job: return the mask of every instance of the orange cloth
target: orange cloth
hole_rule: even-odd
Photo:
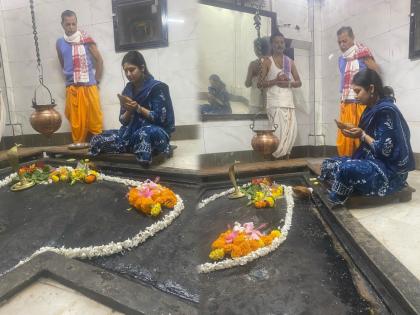
[[[90,86],[79,86],[71,85],[66,88],[66,101],[65,114],[70,123],[72,132],[72,138],[74,143],[85,142],[88,132],[92,134],[98,134],[102,133],[102,113],[101,109],[98,89],[96,85]]]
[[[356,126],[358,126],[361,116],[366,106],[359,103],[346,103],[342,102],[340,106],[340,112],[339,121],[346,123],[350,123]],[[336,142],[338,154],[340,156],[352,156],[352,155],[360,145],[360,140],[358,139],[347,137],[343,135],[340,129],[338,129]]]

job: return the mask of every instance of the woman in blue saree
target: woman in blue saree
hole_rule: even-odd
[[[408,172],[415,169],[415,162],[410,143],[410,133],[409,128],[403,116],[394,103],[394,99],[385,95],[381,79],[375,71],[366,68],[355,75],[352,82],[352,87],[359,101],[367,106],[362,116],[358,127],[341,130],[346,137],[361,138],[361,144],[352,157],[335,157],[324,160],[321,167],[320,179],[331,183],[329,198],[333,205],[343,204],[350,194],[384,196],[400,190],[407,185],[406,181]]]
[[[129,81],[119,97],[121,105],[119,119],[122,125],[119,130],[109,130],[93,137],[90,142],[91,146],[90,151],[91,155],[95,156],[101,153],[134,153],[138,162],[146,166],[151,164],[153,154],[162,153],[170,156],[170,135],[175,129],[174,122],[174,114],[168,86],[160,81],[155,80],[148,70],[143,55],[137,51],[130,51],[123,57],[122,66],[126,76]]]

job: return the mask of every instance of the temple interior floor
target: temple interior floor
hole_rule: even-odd
[[[408,202],[396,202],[383,205],[354,208],[349,210],[352,215],[357,219],[370,234],[374,237],[392,254],[420,281],[420,245],[420,171],[416,170],[409,173],[408,181],[409,185],[417,190],[412,195],[412,200]],[[323,159],[321,158],[307,158],[307,162],[319,167]]]
[[[420,234],[420,185],[420,170],[410,172],[408,180],[409,185],[416,189],[411,201],[402,203],[397,202],[378,206],[372,206],[349,210],[352,215],[390,252],[420,281]],[[0,314],[26,314],[29,308],[32,314],[70,314],[72,310],[82,309],[88,314],[118,314],[117,312],[88,298],[81,294],[49,279],[41,279],[18,294],[6,303],[0,306]],[[173,158],[165,161],[159,166],[183,169],[198,170],[199,166],[196,152],[201,150],[199,140],[182,140],[172,143],[177,146]],[[306,162],[320,165],[322,159],[306,158]],[[293,164],[293,160],[280,162]],[[30,299],[34,303],[27,303]]]
[[[177,140],[171,141],[171,145],[177,146],[173,153],[173,157],[166,160],[158,166],[164,167],[179,168],[184,169],[195,170],[199,170],[199,165],[198,161],[197,152],[202,152],[202,142],[200,138],[195,140]]]
[[[40,278],[40,279],[14,296],[0,307],[0,315],[8,315],[13,314],[17,315],[24,314],[42,315],[67,314],[114,315],[123,314],[93,300],[78,292],[55,281],[47,278]]]
[[[417,170],[409,173],[408,182],[410,186],[416,189],[412,196],[412,200],[404,203],[395,203],[374,207],[355,209],[350,210],[351,214],[385,247],[415,276],[420,280],[420,218],[420,171]]]

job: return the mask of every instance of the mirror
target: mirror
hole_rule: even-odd
[[[199,88],[198,103],[202,121],[228,119],[249,119],[257,113],[264,113],[264,102],[261,90],[256,88],[256,82],[245,84],[250,63],[258,58],[254,49],[254,42],[257,37],[257,31],[254,24],[255,9],[253,8],[214,1],[206,1],[202,0],[199,5],[200,27],[200,32],[204,44],[199,47],[200,64],[199,77]],[[276,13],[267,11],[260,11],[261,20],[260,35],[269,46],[269,38],[273,27],[276,27]],[[291,57],[290,49],[284,53]]]

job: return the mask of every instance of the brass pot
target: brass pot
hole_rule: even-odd
[[[35,109],[30,118],[30,122],[33,128],[38,132],[44,135],[48,136],[52,134],[60,128],[62,122],[61,115],[53,108],[57,105],[53,104],[43,105],[32,105]]]
[[[276,150],[279,145],[279,139],[274,133],[278,126],[277,124],[274,124],[274,129],[266,130],[254,130],[255,122],[255,118],[249,128],[256,133],[252,139],[251,144],[254,151],[259,152],[265,156],[269,156]]]
[[[273,130],[258,130],[260,131],[255,131],[256,133],[252,139],[251,144],[254,151],[259,152],[264,155],[267,156],[271,155],[277,148],[279,145],[279,139],[274,135]]]

